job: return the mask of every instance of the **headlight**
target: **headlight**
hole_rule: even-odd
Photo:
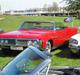
[[[0,43],[3,44],[8,44],[8,40],[0,40]]]
[[[8,44],[8,40],[5,40],[5,43]]]
[[[1,40],[0,43],[4,43],[4,40]]]
[[[70,38],[69,43],[75,44],[78,44],[78,41],[75,39],[71,39]]]

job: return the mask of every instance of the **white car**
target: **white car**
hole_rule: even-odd
[[[80,34],[75,34],[77,35],[72,36],[69,41],[69,47],[72,52],[72,53],[79,54],[80,52]]]

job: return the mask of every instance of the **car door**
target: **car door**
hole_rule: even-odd
[[[54,36],[53,39],[53,44],[55,47],[58,46],[62,45],[66,40],[66,32],[65,28],[63,29],[58,29],[54,30],[53,35]]]

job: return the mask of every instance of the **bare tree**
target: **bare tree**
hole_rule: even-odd
[[[57,3],[55,2],[53,2],[52,6],[52,10],[55,11],[59,11],[59,8]]]
[[[57,3],[55,2],[51,3],[53,4],[45,4],[43,7],[43,11],[53,12],[54,11],[59,11],[59,8]]]
[[[48,11],[48,5],[46,4],[44,4],[43,9],[43,11]]]
[[[53,10],[53,9],[52,5],[48,5],[48,9],[47,7],[48,11],[48,12],[52,12]]]

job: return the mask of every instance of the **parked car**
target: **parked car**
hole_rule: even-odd
[[[80,56],[80,34],[76,34],[72,36],[69,41],[69,47],[72,53],[75,54],[79,54]]]
[[[65,43],[70,39],[70,37],[76,34],[78,29],[76,28],[72,28],[64,26],[63,23],[59,22],[46,22],[30,21],[26,21],[22,23],[22,24],[17,30],[9,32],[4,33],[0,35],[0,47],[2,48],[3,52],[12,50],[13,48],[14,50],[17,49],[22,50],[27,47],[31,45],[34,46],[34,45],[40,48],[40,49],[44,49],[49,52],[52,51],[50,50],[60,46]]]

